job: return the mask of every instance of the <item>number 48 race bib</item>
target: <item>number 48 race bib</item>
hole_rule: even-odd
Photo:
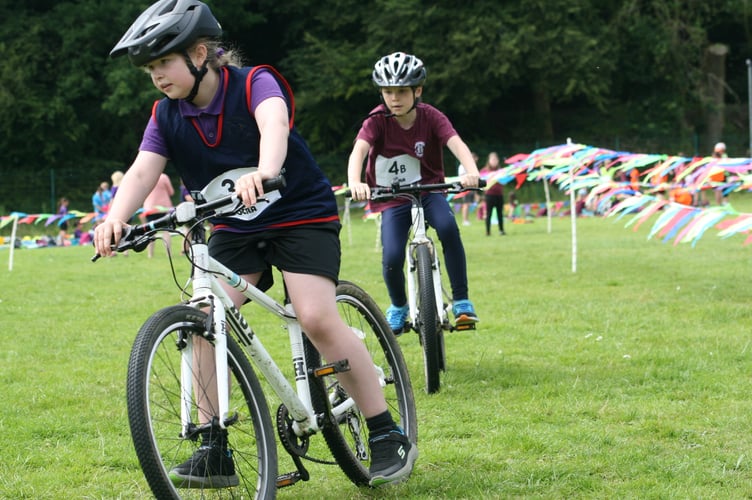
[[[408,185],[416,183],[421,180],[420,167],[420,161],[416,158],[407,154],[403,154],[395,157],[388,158],[378,155],[375,161],[375,171],[376,185],[384,187],[389,187],[396,183],[400,185]]]

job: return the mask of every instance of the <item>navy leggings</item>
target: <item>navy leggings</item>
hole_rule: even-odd
[[[468,288],[466,258],[463,244],[453,211],[443,194],[439,193],[428,193],[422,197],[425,217],[438,236],[443,250],[443,259],[451,285],[453,301],[468,299]],[[390,208],[381,213],[382,270],[383,276],[392,305],[401,306],[407,303],[405,274],[404,273],[407,241],[411,224],[411,204],[406,204]]]

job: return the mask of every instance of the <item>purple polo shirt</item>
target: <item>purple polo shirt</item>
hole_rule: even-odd
[[[218,89],[210,104],[205,109],[201,109],[184,100],[179,100],[179,109],[183,118],[196,118],[208,141],[213,141],[217,133],[218,118],[222,111],[222,104],[224,100],[224,72],[219,72],[220,78]],[[251,85],[251,109],[254,113],[259,104],[270,97],[280,97],[284,99],[284,95],[274,76],[267,69],[261,69],[253,74]],[[151,117],[147,124],[139,150],[151,152],[169,158],[166,145],[155,120]]]

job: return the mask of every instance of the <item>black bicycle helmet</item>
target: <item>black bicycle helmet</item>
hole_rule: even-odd
[[[200,37],[219,37],[222,32],[221,26],[205,3],[197,0],[160,0],[152,5],[139,16],[112,50],[109,55],[114,58],[127,54],[132,64],[139,67],[170,53],[183,53]]]
[[[376,62],[372,75],[373,82],[379,87],[414,87],[422,85],[426,77],[426,71],[422,61],[415,56],[401,52],[396,52],[383,57]]]

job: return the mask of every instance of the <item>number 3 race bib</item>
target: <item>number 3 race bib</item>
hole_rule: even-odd
[[[251,167],[247,168],[240,168],[227,171],[214,179],[200,192],[206,200],[214,200],[225,196],[233,192],[237,181],[243,175],[256,171],[257,167]],[[252,220],[258,216],[272,204],[282,197],[278,189],[270,192],[265,192],[264,196],[264,200],[260,201],[255,205],[249,208],[243,207],[238,213],[230,215],[224,215],[224,212],[218,210],[217,215],[221,215],[234,218],[239,220],[248,221]],[[226,211],[232,211],[236,207],[229,207]]]

